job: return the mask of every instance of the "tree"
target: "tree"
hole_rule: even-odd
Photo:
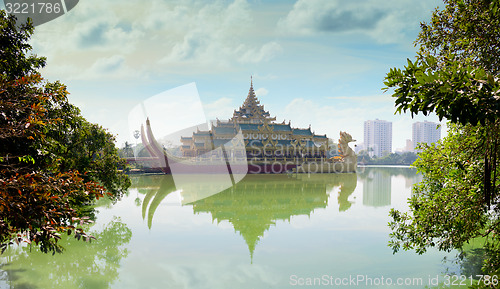
[[[125,141],[123,148],[119,149],[119,155],[124,158],[134,157],[134,151],[133,147],[130,143],[126,142]]]
[[[65,232],[72,234],[78,239],[90,240],[91,236],[87,235],[82,228],[77,226],[89,221],[92,211],[89,207],[96,199],[108,195],[114,199],[118,198],[130,184],[128,177],[118,170],[126,163],[118,158],[113,136],[97,125],[87,122],[80,114],[79,110],[68,102],[66,87],[58,82],[50,83],[44,80],[37,71],[45,65],[45,58],[29,54],[31,50],[28,40],[33,32],[33,25],[29,22],[17,27],[14,16],[7,16],[4,11],[0,11],[0,246],[3,252],[8,244],[24,242],[37,244],[43,252],[59,252],[63,249],[57,242],[60,233]]]
[[[408,60],[408,65],[403,69],[392,68],[386,77],[385,90],[394,89],[396,111],[400,113],[409,111],[412,115],[435,113],[441,119],[448,119],[451,127],[447,137],[437,144],[424,146],[424,150],[414,164],[423,175],[422,183],[414,187],[414,194],[410,201],[410,213],[404,213],[394,210],[390,211],[394,221],[390,223],[392,230],[390,245],[396,253],[400,249],[414,249],[421,254],[431,247],[436,247],[442,250],[461,249],[465,243],[479,236],[485,236],[486,257],[483,269],[485,273],[496,272],[500,267],[500,237],[497,233],[500,222],[499,190],[500,120],[500,5],[499,1],[479,0],[445,0],[446,7],[442,10],[436,9],[429,24],[423,22],[416,44],[420,47],[415,61]]]

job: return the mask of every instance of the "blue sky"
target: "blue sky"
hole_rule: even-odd
[[[48,56],[47,66],[42,72],[46,79],[52,81],[59,80],[68,85],[71,101],[80,107],[84,116],[108,129],[116,135],[120,146],[129,137],[127,117],[130,110],[140,102],[160,92],[190,83],[195,81],[207,118],[230,118],[234,109],[240,106],[248,92],[251,74],[258,95],[267,110],[280,121],[291,120],[294,127],[311,127],[317,133],[338,139],[340,130],[350,132],[358,142],[363,142],[363,124],[365,120],[378,118],[393,121],[393,149],[403,147],[406,139],[411,139],[411,124],[418,120],[438,121],[436,116],[412,118],[408,115],[394,115],[394,102],[389,93],[381,93],[384,77],[391,67],[402,67],[408,58],[414,58],[416,48],[412,45],[418,33],[420,21],[428,21],[434,8],[444,5],[441,0],[368,0],[352,1],[343,0],[249,1],[242,0],[202,1],[84,0],[64,16],[37,27],[31,42],[37,55]]]

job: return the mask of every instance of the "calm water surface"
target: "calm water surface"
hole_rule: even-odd
[[[420,256],[410,252],[403,252],[393,255],[387,244],[389,239],[388,214],[391,207],[407,211],[406,199],[411,195],[411,186],[420,180],[413,168],[374,168],[359,168],[358,174],[249,175],[233,187],[217,193],[218,184],[211,178],[192,176],[192,184],[176,189],[172,177],[163,175],[135,176],[129,193],[118,204],[100,201],[96,222],[90,230],[98,240],[88,244],[71,238],[62,240],[67,250],[61,255],[45,255],[34,249],[14,247],[2,256],[0,288],[294,288],[314,287],[327,288],[347,287],[372,288],[425,288],[430,279],[445,272],[448,265],[442,263],[443,253],[432,251]],[[389,278],[394,283],[391,287],[386,284]],[[398,280],[408,285],[397,286]]]

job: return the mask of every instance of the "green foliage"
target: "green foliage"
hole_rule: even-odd
[[[500,271],[500,241],[497,231],[500,225],[498,201],[498,196],[492,197],[492,202],[488,203],[484,187],[485,169],[485,135],[490,134],[489,127],[466,125],[450,125],[450,129],[447,137],[440,142],[431,146],[425,146],[414,165],[423,176],[423,180],[413,187],[413,195],[409,200],[410,212],[405,213],[392,209],[390,214],[393,219],[389,224],[392,231],[389,244],[395,253],[401,249],[408,250],[414,250],[422,255],[429,247],[435,247],[444,251],[450,251],[454,249],[462,250],[468,243],[480,237],[484,243],[484,247],[480,250],[464,252],[464,256],[470,262],[474,257],[478,263],[477,252],[481,251],[482,274],[493,274]],[[495,180],[495,192],[500,186],[500,182]],[[494,175],[498,174],[498,170],[490,173],[494,180]],[[500,137],[497,130],[496,136]],[[497,149],[496,155],[500,153]]]
[[[52,83],[46,82],[36,71],[46,63],[44,59],[28,54],[32,47],[27,43],[34,28],[29,24],[16,27],[14,18],[0,11],[0,181],[0,248],[4,251],[8,244],[24,242],[37,244],[43,252],[59,252],[63,249],[58,243],[60,232],[74,234],[75,238],[88,240],[92,238],[83,231],[81,225],[88,222],[92,212],[89,207],[96,199],[108,195],[116,199],[121,195],[130,184],[129,178],[118,170],[126,164],[117,155],[113,136],[97,125],[87,122],[80,114],[79,110],[68,102],[66,87],[58,82]]]
[[[421,57],[414,62],[408,60],[408,64],[404,70],[393,68],[387,75],[385,84],[387,89],[397,87],[394,91],[393,97],[396,97],[395,104],[399,113],[409,111],[412,115],[416,115],[420,112],[426,115],[435,112],[441,120],[445,118],[455,123],[476,125],[480,122],[483,126],[488,122],[494,122],[500,113],[500,83],[499,79],[481,68],[476,68],[470,65],[460,62],[458,57],[451,56],[446,58],[441,65],[436,65],[437,59],[433,56],[428,55]]]
[[[386,78],[384,90],[392,90],[397,112],[409,112],[413,115],[421,112],[425,115],[436,113],[440,119],[449,119],[451,128],[448,136],[436,145],[426,146],[414,165],[422,173],[423,181],[414,188],[414,194],[410,201],[410,212],[404,213],[394,210],[390,211],[393,220],[390,224],[392,231],[390,245],[395,252],[401,249],[414,249],[420,254],[430,247],[436,247],[441,250],[460,249],[469,241],[479,236],[485,236],[483,272],[488,273],[498,272],[500,265],[500,238],[497,234],[500,214],[499,198],[500,180],[499,176],[500,148],[500,20],[499,1],[445,0],[446,6],[443,10],[436,10],[430,23],[421,24],[422,29],[416,42],[420,47],[416,60],[408,62],[404,69],[391,69]]]
[[[498,76],[500,69],[500,13],[498,1],[446,0],[446,9],[435,11],[430,24],[421,24],[422,29],[416,42],[420,47],[416,61],[408,60],[404,70],[394,68],[387,74],[384,91],[394,88],[393,97],[396,97],[396,111],[400,113],[408,111],[413,115],[421,112],[426,115],[434,111],[441,119],[446,118],[454,123],[469,124],[475,125],[479,123],[484,125],[488,122],[494,122],[500,114],[500,84]]]
[[[133,158],[134,156],[134,149],[132,145],[130,143],[126,142],[125,143],[123,147],[124,148],[119,149],[118,152],[121,157],[128,158]],[[137,148],[137,146],[134,147]]]
[[[359,160],[365,164],[370,165],[412,165],[417,158],[416,154],[412,152],[406,152],[399,154],[395,153],[391,153],[387,155],[380,157],[370,157],[366,151],[362,151],[358,156],[358,160]]]
[[[58,171],[76,170],[83,174],[86,181],[94,181],[103,185],[113,198],[119,197],[130,184],[127,176],[119,171],[127,166],[125,160],[118,156],[118,149],[114,146],[115,137],[98,125],[90,123],[80,115],[80,110],[68,102],[66,87],[57,82],[46,86],[45,93],[60,94],[64,100],[57,103],[51,103],[46,106],[49,116],[59,121],[45,126],[46,141],[38,147],[42,160],[49,167]]]
[[[421,31],[417,39],[416,44],[420,44],[420,51],[419,55],[433,55],[437,57],[435,64],[436,66],[443,65],[449,55],[454,55],[458,61],[468,63],[476,68],[481,68],[490,74],[497,75],[500,71],[500,48],[499,44],[500,18],[499,1],[495,0],[444,0],[446,7],[442,10],[436,9],[433,15],[430,23],[421,23]]]
[[[31,25],[31,21],[22,25],[18,28],[14,19],[14,15],[7,18],[5,11],[1,10],[0,13],[0,17],[3,19],[0,23],[0,71],[2,72],[1,77],[2,80],[10,81],[15,80],[34,73],[40,68],[44,66],[46,59],[35,55],[28,55],[27,52],[32,49],[28,42],[26,41],[34,31],[34,27]]]
[[[424,177],[423,181],[413,188],[414,193],[410,201],[413,216],[393,210],[391,214],[394,220],[391,224],[393,240],[390,244],[396,252],[401,246],[405,249],[415,249],[421,254],[430,246],[435,246],[442,250],[449,250],[461,247],[464,242],[478,235],[484,228],[487,223],[486,208],[483,204],[483,197],[480,186],[481,182],[477,183],[478,177],[481,173],[482,161],[471,154],[469,148],[478,146],[481,138],[470,138],[463,142],[462,135],[466,130],[473,131],[474,127],[460,128],[454,125],[448,135],[441,143],[426,147],[417,160],[414,165]]]

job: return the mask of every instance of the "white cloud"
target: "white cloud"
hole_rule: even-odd
[[[361,101],[366,104],[367,102],[372,103],[382,103],[391,104],[394,102],[393,101],[390,96],[390,95],[385,94],[387,95],[382,95],[362,96],[330,96],[325,98],[328,99],[336,100],[353,101]]]
[[[298,0],[285,18],[280,19],[278,25],[281,31],[289,34],[312,35],[319,33],[361,33],[366,34],[381,42],[399,42],[404,38],[407,29],[413,30],[419,23],[425,19],[436,5],[443,2],[436,0],[418,1],[402,0],[389,0],[385,1],[373,0],[350,1],[332,0]]]
[[[205,112],[206,117],[210,120],[215,120],[216,118],[223,119],[227,119],[231,117],[235,107],[232,99],[225,97],[223,97],[213,102],[205,104],[203,104],[203,108]]]
[[[86,73],[91,64],[101,63],[103,58],[119,55],[123,58],[123,63],[136,72],[132,77],[150,75],[160,77],[169,73],[182,74],[204,73],[230,70],[243,63],[257,63],[272,60],[282,49],[278,42],[260,39],[254,14],[246,0],[222,1],[203,1],[193,0],[176,2],[155,0],[146,2],[137,0],[125,1],[106,1],[88,0],[82,2],[69,13],[58,19],[40,26],[34,36],[32,42],[38,54],[47,56],[49,60],[50,72],[57,76],[71,70],[73,78],[87,78],[92,76]]]
[[[360,1],[356,1],[354,5],[346,2],[341,2],[338,0],[310,0],[306,1],[302,0],[298,0],[286,18],[282,19],[278,24],[283,28],[290,31],[294,31],[303,34],[307,34],[320,31],[329,32],[337,32],[369,28],[371,22],[376,23],[380,18],[376,12],[378,8],[374,11],[363,5],[359,5]]]
[[[313,101],[300,98],[295,98],[286,105],[284,109],[284,118],[292,120],[292,127],[306,128],[311,124],[311,129],[315,131],[316,134],[327,134],[328,137],[334,139],[338,139],[340,131],[348,131],[353,137],[359,141],[362,136],[362,117],[366,112],[365,110],[357,106],[339,109],[332,105],[323,105]]]
[[[270,60],[283,51],[282,47],[276,42],[270,42],[264,44],[258,50],[254,49],[249,49],[248,51],[245,47],[246,52],[238,60],[245,63],[257,63]],[[237,50],[242,50],[243,47],[239,47],[241,48]]]
[[[270,74],[262,75],[258,73],[254,73],[256,74],[253,74],[253,78],[257,80],[275,80],[279,78],[278,76],[274,74]]]
[[[256,95],[260,97],[260,96],[264,96],[268,94],[270,92],[265,88],[258,88],[255,92]]]
[[[114,55],[112,56],[98,59],[93,65],[91,69],[91,70],[95,70],[97,72],[113,72],[119,69],[123,66],[124,61],[124,57],[120,55]]]

